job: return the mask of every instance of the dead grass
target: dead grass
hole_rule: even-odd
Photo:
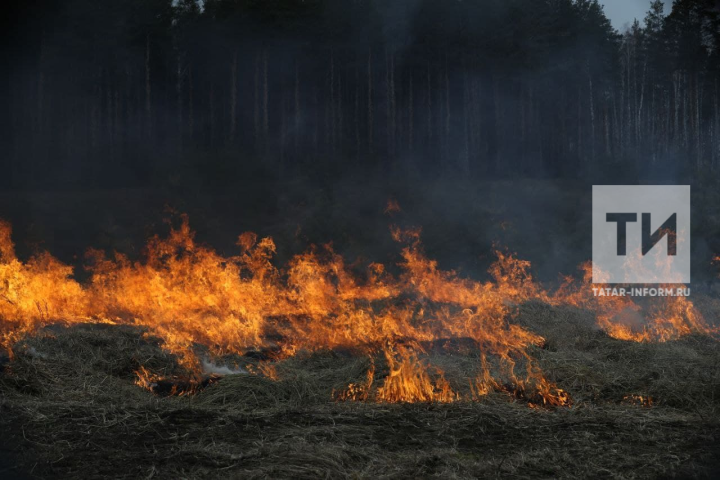
[[[534,303],[522,306],[515,321],[546,337],[546,346],[531,351],[548,377],[573,396],[574,407],[549,410],[535,410],[502,394],[492,394],[483,401],[448,404],[379,404],[331,401],[331,393],[365,377],[370,360],[340,352],[304,354],[276,363],[278,381],[252,374],[230,375],[192,397],[159,397],[134,385],[135,371],[141,366],[161,375],[181,374],[177,362],[137,328],[100,325],[82,325],[69,328],[52,327],[16,346],[16,358],[0,374],[0,420],[5,436],[23,449],[19,469],[42,477],[215,478],[400,478],[415,477],[572,478],[595,477],[644,478],[696,476],[714,478],[720,471],[720,417],[720,354],[717,341],[699,336],[661,344],[637,344],[614,340],[594,328],[592,314],[570,308],[556,308]],[[477,367],[477,353],[432,352],[427,361],[442,368],[455,390],[462,392]],[[629,404],[622,399],[633,394],[653,397],[652,408]],[[250,357],[226,359],[246,369],[256,368],[260,360]],[[388,368],[376,358],[376,378],[381,381]]]

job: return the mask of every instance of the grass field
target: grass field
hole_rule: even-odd
[[[588,477],[652,478],[691,476],[713,478],[720,472],[720,351],[715,339],[693,335],[665,343],[636,343],[613,339],[594,326],[593,314],[571,307],[554,307],[530,301],[519,308],[513,321],[546,338],[544,345],[530,350],[547,377],[572,396],[570,407],[531,408],[526,400],[496,391],[477,401],[401,404],[333,400],[334,393],[365,377],[371,359],[342,351],[305,352],[273,363],[273,379],[261,372],[262,354],[224,359],[244,373],[226,375],[192,396],[159,396],[135,385],[139,366],[170,375],[179,370],[176,359],[136,327],[88,324],[69,327],[49,327],[16,345],[14,361],[5,364],[0,379],[0,418],[6,443],[14,446],[17,463],[2,473],[48,477],[92,477],[165,478],[190,477],[284,478],[531,477],[575,478]],[[478,361],[478,352],[429,347],[423,360],[441,368],[454,390],[462,395],[468,391],[468,380]],[[381,359],[376,359],[374,377],[378,382],[389,373]]]

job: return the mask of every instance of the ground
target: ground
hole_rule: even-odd
[[[193,396],[159,396],[134,384],[139,365],[156,372],[177,370],[176,358],[161,349],[156,339],[146,337],[140,327],[104,325],[51,326],[15,347],[16,358],[0,374],[0,420],[7,443],[14,446],[14,460],[0,463],[4,476],[169,478],[186,477],[288,478],[529,477],[564,478],[603,477],[634,478],[697,477],[716,478],[720,471],[720,351],[715,339],[696,335],[665,343],[639,343],[614,340],[595,327],[592,313],[569,307],[555,307],[533,302],[520,306],[512,320],[545,337],[545,344],[530,351],[548,378],[570,393],[574,402],[571,407],[531,408],[527,402],[504,393],[492,393],[479,401],[462,400],[454,403],[395,404],[333,400],[333,394],[366,375],[369,359],[341,351],[305,352],[275,363],[276,381],[261,374],[240,373],[226,376]],[[443,369],[449,382],[459,392],[465,392],[469,373],[478,362],[477,352],[430,349],[424,360]],[[252,370],[264,359],[255,353],[235,360],[245,370]],[[374,376],[380,382],[388,370],[379,363]]]

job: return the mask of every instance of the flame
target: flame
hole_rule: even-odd
[[[140,365],[140,367],[135,373],[137,377],[134,384],[146,390],[151,391],[157,386],[157,382],[160,378],[160,377],[152,373],[144,367]]]
[[[587,262],[580,266],[583,273],[583,280],[577,283],[571,278],[567,278],[561,287],[550,300],[549,303],[571,305],[592,310],[596,313],[597,324],[612,337],[617,339],[640,342],[656,341],[661,342],[677,339],[692,333],[712,335],[718,332],[708,325],[700,312],[689,298],[684,296],[661,296],[638,298],[627,296],[596,296],[592,290],[593,266],[591,262]],[[678,286],[670,284],[661,284],[653,287],[660,289],[670,289]],[[598,276],[602,279],[603,275],[600,271]]]
[[[371,367],[367,370],[365,381],[362,383],[350,383],[346,389],[336,394],[333,392],[333,397],[340,401],[365,401],[369,399],[374,381],[375,369],[374,364],[371,364]]]
[[[389,199],[387,202],[386,207],[384,211],[384,213],[391,216],[395,214],[403,212],[398,202],[394,199]]]
[[[216,375],[207,376],[203,378],[198,375],[194,375],[186,378],[176,377],[165,377],[151,372],[142,366],[134,372],[137,377],[134,384],[155,394],[166,396],[185,396],[192,395],[215,383],[220,377]]]
[[[343,348],[368,356],[382,354],[390,372],[382,381],[374,381],[377,371],[373,365],[364,383],[352,384],[335,396],[339,399],[390,402],[452,402],[461,398],[439,369],[420,359],[424,344],[452,339],[468,339],[481,354],[477,378],[472,381],[468,400],[478,399],[492,391],[503,391],[537,406],[568,405],[570,397],[547,380],[528,353],[528,346],[543,344],[544,338],[509,321],[515,305],[530,300],[576,305],[597,310],[598,323],[615,337],[631,340],[665,340],[706,328],[702,317],[685,297],[666,297],[647,312],[650,325],[638,334],[615,321],[620,311],[637,311],[641,308],[625,297],[593,298],[586,265],[585,283],[569,281],[552,297],[530,275],[530,263],[498,249],[496,262],[489,269],[491,281],[482,282],[460,277],[455,271],[440,270],[437,262],[426,257],[421,247],[419,229],[391,228],[392,237],[402,245],[399,275],[392,275],[384,265],[372,263],[361,273],[328,246],[312,249],[291,259],[284,269],[272,264],[276,248],[274,240],[246,232],[237,239],[238,255],[227,257],[196,241],[186,216],[181,216],[178,227],[171,226],[169,236],[150,238],[143,258],[135,262],[123,255],[90,250],[87,255],[90,280],[83,285],[72,278],[73,269],[44,252],[23,263],[15,255],[10,225],[0,221],[0,345],[9,349],[17,339],[52,322],[72,323],[99,322],[141,325],[163,341],[164,348],[178,355],[183,366],[196,373],[202,369],[193,349],[201,344],[213,355],[242,354],[250,350],[270,351],[275,359],[289,357],[300,351]],[[140,368],[137,385],[150,389],[162,379]],[[258,373],[277,379],[278,373],[270,363],[258,367]]]
[[[66,266],[45,252],[34,256],[25,264],[17,259],[11,238],[12,228],[8,223],[0,220],[0,346],[4,347],[12,354],[12,346],[21,336],[35,331],[51,322],[68,323],[91,320],[89,297],[80,284],[70,278],[73,271],[72,267]]]
[[[435,368],[437,378],[434,382],[430,376],[428,367],[418,360],[416,353],[411,350],[401,348],[396,352],[392,349],[386,349],[385,356],[390,368],[390,372],[384,383],[377,391],[377,400],[383,402],[406,402],[410,403],[419,402],[435,402],[448,403],[459,399],[459,395],[453,392],[443,373],[439,368]]]
[[[248,372],[265,377],[275,381],[279,380],[280,376],[274,364],[267,362],[260,362],[257,366],[249,365],[247,366]]]

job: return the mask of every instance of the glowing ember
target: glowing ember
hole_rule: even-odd
[[[653,398],[649,396],[637,395],[638,394],[628,395],[624,396],[622,402],[623,404],[640,406],[645,407],[649,407],[653,406],[654,402]]]
[[[202,378],[190,378],[164,377],[153,373],[141,366],[135,373],[137,377],[135,384],[153,393],[164,396],[182,396],[195,394],[210,385],[216,382],[220,377],[216,375],[212,375]]]
[[[370,399],[370,393],[374,382],[375,368],[373,364],[367,372],[366,378],[364,383],[350,383],[347,388],[336,395],[334,391],[332,396],[338,400],[343,401],[364,401]]]

